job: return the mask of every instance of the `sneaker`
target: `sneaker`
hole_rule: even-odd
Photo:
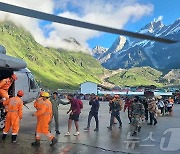
[[[99,129],[97,128],[95,128],[94,131],[99,131]]]
[[[66,136],[70,136],[71,135],[70,132],[68,132],[64,135]]]
[[[60,131],[58,130],[57,129],[56,134],[60,134]]]
[[[87,128],[84,128],[84,131],[89,131],[89,130],[88,126]]]
[[[158,124],[157,123],[157,122],[158,121],[154,122],[154,125]]]
[[[120,123],[119,128],[122,128],[122,124],[121,125]]]
[[[79,131],[78,133],[77,131],[76,133],[72,135],[76,136],[80,135]]]
[[[110,130],[112,130],[112,127],[108,126],[110,127],[106,127]]]
[[[148,123],[148,125],[152,125],[152,123]]]
[[[54,146],[57,142],[57,139],[54,137],[52,140],[52,144],[51,142],[50,146]]]
[[[12,141],[12,144],[19,145],[21,143],[17,141]]]

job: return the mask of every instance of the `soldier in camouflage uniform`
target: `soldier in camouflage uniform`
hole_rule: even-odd
[[[112,130],[112,126],[114,122],[114,118],[116,118],[118,120],[119,124],[119,128],[123,127],[122,126],[122,122],[120,116],[120,112],[122,109],[122,102],[123,104],[122,100],[119,99],[119,95],[115,95],[113,99],[109,101],[111,102],[109,104],[110,108],[109,113],[111,113],[110,124],[110,126],[106,128],[109,128],[107,129]]]
[[[134,100],[130,108],[130,115],[132,119],[131,123],[134,127],[134,131],[132,135],[133,136],[137,134],[137,132],[140,132],[141,128],[141,117],[143,121],[144,119],[145,110],[143,104],[140,103],[139,98],[138,96],[135,96]]]
[[[152,125],[153,123],[154,120],[154,125],[156,125],[157,124],[156,113],[158,109],[156,103],[155,99],[153,97],[148,104],[148,109],[150,116],[150,123],[148,123],[148,125]]]

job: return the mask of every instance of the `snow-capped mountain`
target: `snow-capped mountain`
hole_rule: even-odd
[[[180,68],[180,42],[178,43],[170,44],[166,44],[148,40],[143,40],[134,38],[124,37],[118,37],[111,47],[102,55],[99,59],[103,66],[109,69],[128,68],[130,68],[136,66],[149,66],[160,69],[169,68]],[[164,25],[161,20],[155,20],[152,22],[148,24],[139,30],[139,33],[145,34],[171,39],[180,40],[180,18],[170,25]],[[119,42],[116,40],[120,40]]]
[[[92,49],[92,54],[94,58],[99,59],[108,49],[100,46],[96,46],[96,47]]]
[[[116,53],[118,53],[124,46],[126,42],[126,38],[123,36],[119,36],[108,50],[102,55],[100,56],[102,57],[99,57],[100,62],[103,63],[110,59],[114,57],[116,57]]]

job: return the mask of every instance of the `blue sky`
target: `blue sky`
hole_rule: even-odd
[[[163,18],[163,23],[166,25],[171,24],[179,17],[180,1],[178,0],[37,0],[29,0],[31,1],[23,0],[0,0],[2,2],[8,3],[32,9],[69,18],[97,24],[115,28],[127,30],[135,32],[139,30],[144,26],[160,16],[164,17]],[[90,50],[94,47],[98,45],[109,48],[118,36],[118,35],[104,33],[70,26],[43,21],[31,18],[24,17],[12,14],[1,13],[0,20],[12,20],[15,24],[20,25],[27,29],[32,35],[38,43],[42,44],[43,46],[47,46],[57,48],[63,48],[75,51],[75,50],[80,51],[79,50],[87,52],[86,48]],[[67,43],[64,39],[72,38],[71,37],[75,38],[83,47],[81,48],[72,44]]]
[[[149,3],[153,4],[154,8],[151,15],[145,16],[141,19],[140,20],[135,22],[129,21],[123,28],[123,29],[136,32],[137,31],[141,29],[144,26],[155,19],[156,17],[156,20],[159,16],[163,16],[163,23],[166,25],[172,24],[177,18],[180,18],[180,1],[178,0],[140,0],[139,2],[144,4]],[[88,42],[91,48],[92,48],[98,44],[99,45],[108,48],[112,45],[112,42],[116,39],[118,35],[109,34],[105,34],[104,32],[104,34],[97,38],[95,38],[88,40]]]

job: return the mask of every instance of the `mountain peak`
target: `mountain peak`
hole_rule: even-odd
[[[92,49],[92,53],[93,57],[97,58],[97,60],[100,56],[101,58],[101,54],[102,56],[108,49],[109,48],[104,48],[104,47],[97,45],[99,46],[97,46]]]
[[[109,49],[110,50],[114,50],[116,52],[122,49],[124,45],[126,42],[126,37],[122,36],[118,36],[114,43],[113,44]]]
[[[179,61],[180,57],[179,50],[179,44],[175,43],[177,44],[168,45],[154,41],[138,39],[136,38],[125,38],[124,44],[123,45],[123,40],[121,36],[119,36],[108,50],[99,60],[101,62],[103,66],[110,69],[127,68],[138,66],[149,66],[160,69],[170,68],[179,68],[180,64]],[[158,37],[164,37],[170,39],[177,39],[177,41],[180,37],[180,19],[178,19],[173,23],[169,25],[163,25],[162,21],[162,17],[158,17],[160,18],[155,19],[141,29],[140,32],[141,33]],[[119,45],[122,44],[122,46]]]
[[[156,31],[160,30],[164,25],[162,21],[162,17],[158,17],[157,19],[153,19],[155,20],[151,22],[142,28],[139,32],[142,33],[154,33]]]

